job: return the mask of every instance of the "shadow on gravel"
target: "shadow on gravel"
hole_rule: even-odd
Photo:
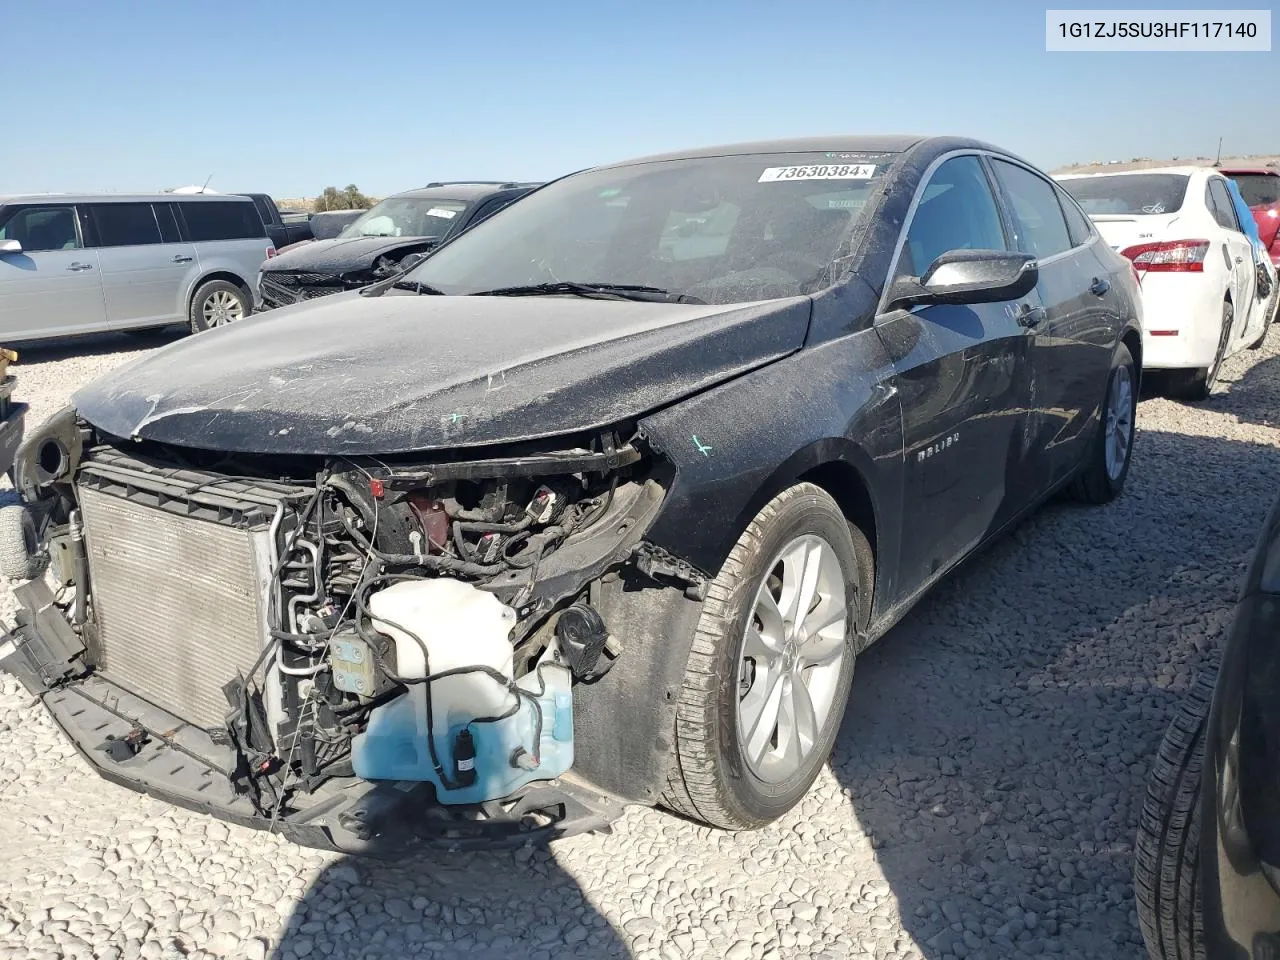
[[[1135,957],[1144,955],[1132,899],[1132,852],[1148,766],[1180,697],[1198,671],[1212,666],[1249,551],[1274,493],[1280,448],[1149,430],[1140,431],[1127,492],[1104,509],[1057,503],[1043,509],[952,577],[859,661],[850,704],[831,763],[860,827],[869,833],[907,931],[926,958]],[[1229,413],[1238,400],[1235,390],[1210,402]]]
[[[1280,427],[1280,356],[1273,356],[1254,365],[1243,378],[1236,380],[1221,379],[1218,393],[1204,403],[1208,408],[1225,411],[1236,415],[1242,423],[1252,423],[1272,427]]]
[[[171,325],[166,327],[132,333],[105,333],[66,337],[27,342],[18,346],[22,364],[62,361],[73,357],[100,356],[144,350],[165,345],[189,334],[186,327],[179,325]]]
[[[564,958],[624,958],[630,956],[618,934],[585,898],[576,881],[557,865],[554,855],[546,848],[524,848],[516,851],[488,852],[424,853],[396,862],[346,857],[325,869],[296,906],[271,960],[326,956],[335,960],[427,957],[478,960],[548,960]]]

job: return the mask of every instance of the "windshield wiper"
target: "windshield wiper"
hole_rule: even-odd
[[[587,298],[650,302],[701,304],[706,302],[686,294],[675,294],[657,287],[641,285],[594,282],[557,281],[544,283],[504,287],[474,293],[473,296],[527,296],[572,295]]]

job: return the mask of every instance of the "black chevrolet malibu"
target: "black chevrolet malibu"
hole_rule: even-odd
[[[1132,269],[1100,239],[1076,204],[1040,171],[1000,149],[968,139],[892,136],[780,141],[704,149],[599,167],[552,182],[449,242],[409,273],[172,344],[86,387],[20,450],[15,476],[50,571],[18,589],[23,609],[0,647],[0,665],[22,678],[97,772],[118,783],[240,823],[278,830],[305,844],[376,853],[418,843],[518,842],[604,827],[626,804],[658,804],[721,829],[754,828],[779,817],[803,797],[830,752],[849,693],[856,657],[957,564],[1059,490],[1099,504],[1120,494],[1129,467],[1142,348],[1139,295]]]
[[[1151,959],[1209,958],[1272,960],[1280,956],[1280,646],[1280,498],[1265,523],[1242,587],[1217,674],[1200,675],[1181,705],[1161,745],[1151,773],[1138,834],[1135,878],[1139,920]]]

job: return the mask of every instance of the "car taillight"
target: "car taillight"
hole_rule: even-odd
[[[277,249],[273,246],[269,246],[266,250],[266,259],[272,259],[277,253]]]
[[[1144,272],[1203,272],[1205,259],[1210,244],[1208,240],[1177,240],[1141,244],[1122,249],[1121,254],[1130,260],[1139,276]]]

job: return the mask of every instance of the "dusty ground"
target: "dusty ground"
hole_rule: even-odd
[[[1107,161],[1092,161],[1085,163],[1075,163],[1054,169],[1053,174],[1118,172],[1179,165],[1210,166],[1218,165],[1226,168],[1239,167],[1245,168],[1280,167],[1280,154],[1260,154],[1243,156],[1223,156],[1219,164],[1215,164],[1215,156],[1202,156],[1158,159],[1146,158],[1133,158],[1117,163],[1111,163]]]
[[[1260,350],[1229,361],[1217,396],[1196,407],[1158,399],[1141,404],[1136,457],[1125,496],[1103,510],[1052,504],[950,580],[859,662],[852,699],[832,765],[800,808],[770,829],[736,836],[702,829],[659,811],[635,810],[609,835],[570,839],[545,852],[424,858],[395,866],[329,856],[164,806],[94,778],[10,678],[0,686],[0,958],[119,957],[614,957],[662,958],[1037,957],[1139,958],[1141,951],[1130,887],[1132,846],[1147,766],[1180,693],[1212,660],[1247,553],[1273,494],[1280,461],[1280,332]],[[138,341],[110,337],[28,352],[18,372],[35,420],[52,413],[83,380],[129,358]],[[13,608],[5,586],[0,609]]]

